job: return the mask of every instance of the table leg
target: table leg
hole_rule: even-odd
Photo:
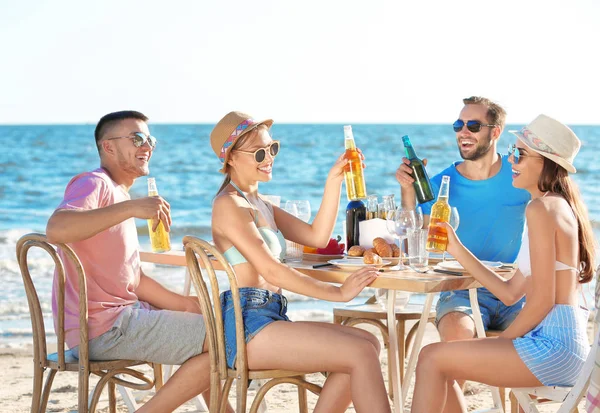
[[[391,360],[388,360],[388,367],[391,371],[392,383],[389,384],[392,389],[394,408],[394,413],[404,413],[403,405],[402,390],[400,380],[400,368],[404,368],[404,366],[399,367],[398,346],[398,339],[395,316],[395,306],[396,290],[388,290],[387,295],[387,321],[389,337],[389,341]]]
[[[424,335],[428,322],[434,296],[434,294],[427,294],[425,300],[423,307],[423,311],[419,322],[419,326],[417,330],[410,354],[407,369],[404,376],[404,387],[402,395],[402,403],[404,403],[406,398],[413,374],[415,372],[418,355],[421,348]]]
[[[477,288],[472,288],[474,289],[469,289],[469,293],[471,308],[472,308],[477,335],[478,338],[485,338],[486,336],[485,330],[477,297]],[[498,388],[490,386],[491,391],[494,404],[493,409],[487,411],[494,412],[500,412],[504,413],[504,410],[502,406],[502,399]]]

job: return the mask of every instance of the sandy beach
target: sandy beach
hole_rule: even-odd
[[[29,345],[24,348],[0,348],[0,369],[5,372],[4,386],[0,386],[0,412],[5,413],[30,412],[32,381],[32,347]],[[47,412],[77,412],[77,374],[68,372],[57,374],[49,400]],[[281,385],[271,390],[266,399],[268,403],[268,411],[275,413],[298,412],[296,387],[285,385]],[[489,390],[481,384],[468,382],[465,391],[469,411],[488,408],[492,406],[492,399]],[[429,343],[438,341],[439,337],[433,325],[428,324],[424,342]],[[106,391],[104,391],[98,412],[108,412]],[[191,402],[175,411],[180,412],[192,412],[198,410]],[[546,413],[555,412],[558,408],[558,404],[543,406],[540,411]],[[387,358],[382,354],[381,359],[383,372],[387,382]],[[120,397],[118,397],[118,412],[126,413],[127,409]],[[309,412],[313,409],[317,397],[309,393]],[[323,383],[323,375],[313,375],[308,378],[317,383]],[[410,411],[412,389],[410,389],[405,411]],[[590,335],[594,325],[590,321],[588,331]],[[235,401],[235,389],[231,393],[231,402]],[[251,391],[249,397],[253,397],[255,391]],[[351,406],[347,411],[355,412]],[[579,404],[583,408],[584,402]]]

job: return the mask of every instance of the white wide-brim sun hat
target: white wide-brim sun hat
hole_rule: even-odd
[[[581,143],[578,137],[570,128],[558,121],[546,115],[541,114],[519,131],[514,130],[508,131],[520,139],[528,148],[553,161],[567,170],[568,172],[575,173],[576,169],[573,164],[575,157],[579,151]]]

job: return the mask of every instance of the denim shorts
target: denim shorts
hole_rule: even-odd
[[[266,326],[275,321],[290,321],[286,315],[287,309],[287,299],[282,295],[267,290],[249,287],[239,289],[242,314],[244,325],[245,342],[247,343]],[[229,368],[234,368],[237,352],[234,306],[231,291],[229,290],[221,294],[221,305],[223,313],[223,317],[225,334],[225,345],[227,364]]]
[[[480,288],[477,290],[478,302],[480,307],[483,323],[485,330],[505,330],[514,320],[525,304],[525,297],[511,306],[506,306],[486,288]],[[442,292],[436,307],[436,326],[446,314],[453,312],[459,312],[467,314],[472,317],[472,312],[468,290],[458,290],[456,291]]]

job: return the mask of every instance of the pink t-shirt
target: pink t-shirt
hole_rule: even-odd
[[[137,301],[137,296],[134,292],[140,281],[140,270],[139,245],[134,218],[130,218],[88,239],[69,244],[79,258],[85,271],[87,284],[89,340],[95,338],[109,330],[123,309]],[[85,210],[98,209],[131,199],[129,194],[115,183],[104,169],[100,168],[90,172],[83,173],[73,178],[67,186],[63,200],[57,209]],[[79,345],[79,293],[77,273],[74,267],[63,253],[59,251],[65,265],[66,278],[65,299],[65,317],[66,343],[70,348]],[[55,272],[53,288],[53,311],[55,323],[55,330],[57,330],[57,303],[55,295],[57,283],[57,277]]]

